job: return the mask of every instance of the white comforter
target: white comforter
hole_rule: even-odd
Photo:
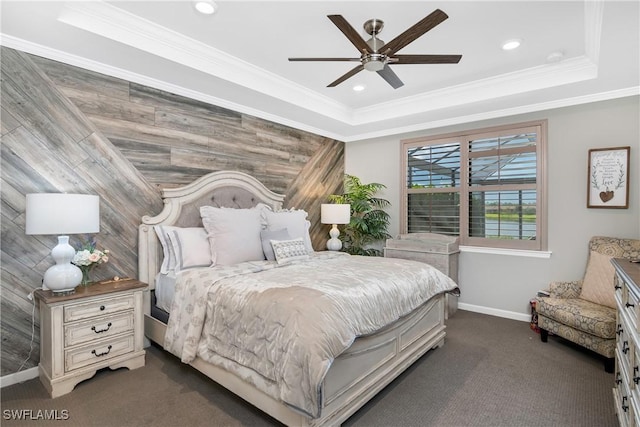
[[[228,368],[224,360],[231,360],[259,374],[269,386],[261,388],[283,402],[313,417],[319,417],[322,404],[321,384],[333,360],[352,344],[356,337],[370,334],[406,315],[437,294],[456,289],[456,284],[448,277],[427,264],[392,258],[349,256],[343,253],[321,252],[306,261],[280,266],[268,261],[242,263],[234,266],[189,270],[179,274],[165,340],[165,348],[188,363],[198,356]]]

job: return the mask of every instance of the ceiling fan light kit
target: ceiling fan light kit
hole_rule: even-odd
[[[389,59],[385,55],[379,54],[373,53],[375,54],[369,54],[365,55],[361,58],[362,64],[365,70],[372,71],[378,71],[382,70],[387,63]]]
[[[437,8],[435,11],[387,43],[377,37],[384,27],[384,22],[379,19],[371,19],[366,21],[363,26],[366,33],[372,36],[366,42],[353,27],[340,15],[328,15],[328,17],[343,33],[361,54],[359,58],[289,58],[289,61],[359,61],[360,64],[327,86],[334,87],[363,70],[376,72],[395,89],[405,85],[390,67],[390,65],[407,64],[454,64],[460,61],[462,55],[396,55],[397,52],[448,18],[447,14]]]

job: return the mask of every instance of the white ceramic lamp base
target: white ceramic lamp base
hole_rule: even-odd
[[[75,265],[70,263],[76,252],[69,243],[69,236],[58,236],[58,245],[52,249],[51,254],[56,263],[45,272],[43,284],[56,295],[65,295],[74,293],[76,288],[80,283],[82,279],[82,271]]]
[[[327,249],[331,251],[339,251],[342,247],[342,243],[340,239],[338,239],[338,237],[340,233],[337,224],[333,224],[331,229],[329,233],[331,238],[327,241]]]

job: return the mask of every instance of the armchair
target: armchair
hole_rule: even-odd
[[[614,372],[616,316],[614,290],[615,271],[610,262],[611,258],[640,259],[640,240],[595,236],[590,239],[587,269],[582,280],[567,282],[552,282],[548,290],[549,296],[538,296],[536,304],[541,341],[547,343],[549,331],[605,357],[604,366],[607,372]]]

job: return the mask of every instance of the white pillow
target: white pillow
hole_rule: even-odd
[[[272,247],[271,240],[290,240],[291,238],[288,233],[287,229],[282,229],[278,230],[261,230],[261,242],[264,254],[266,259],[270,261],[276,261],[275,255]]]
[[[286,228],[292,239],[302,238],[308,253],[314,253],[309,234],[310,222],[306,219],[308,215],[306,211],[293,209],[274,212],[267,207],[262,210],[262,220],[267,230],[277,230]]]
[[[309,256],[302,238],[296,238],[298,239],[287,240],[285,241],[271,240],[271,244],[278,264],[284,264],[292,261],[299,260],[308,259]]]
[[[265,259],[261,243],[260,232],[262,228],[260,218],[260,209],[255,208],[247,209],[219,208],[208,206],[202,206],[200,211],[204,227],[207,231],[211,248],[213,262],[217,265],[229,265],[247,261],[256,261]]]
[[[173,249],[171,241],[168,234],[178,228],[174,226],[167,226],[155,225],[154,229],[163,249],[163,256],[164,254],[162,265],[161,263],[160,273],[164,274],[168,274],[170,270],[175,270],[176,262],[176,258]]]
[[[169,238],[171,242],[176,259],[175,271],[178,272],[187,268],[202,267],[207,267],[213,264],[207,233],[204,228],[177,228],[169,233]]]

